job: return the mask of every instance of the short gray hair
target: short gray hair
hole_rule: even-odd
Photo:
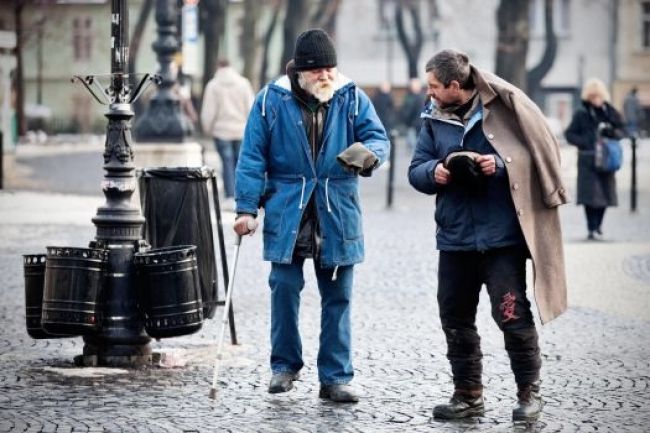
[[[446,87],[454,80],[458,82],[463,89],[473,87],[473,83],[471,82],[469,57],[465,53],[450,49],[445,49],[434,55],[426,64],[426,72],[433,72],[437,80],[441,82]]]

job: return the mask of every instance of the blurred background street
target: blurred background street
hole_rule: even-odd
[[[0,432],[467,432],[647,432],[650,421],[650,137],[650,0],[122,0],[3,0],[0,4],[0,294]],[[394,131],[394,161],[360,182],[367,259],[356,270],[352,314],[355,386],[363,396],[357,405],[336,405],[318,398],[316,359],[321,305],[314,274],[307,265],[300,319],[306,365],[294,391],[279,395],[269,395],[269,263],[262,260],[262,234],[244,238],[233,302],[240,345],[226,344],[218,401],[208,399],[222,309],[195,334],[150,342],[156,356],[152,364],[139,368],[80,367],[72,361],[85,350],[81,337],[35,340],[26,333],[23,254],[44,254],[46,246],[87,247],[98,233],[91,220],[107,202],[101,187],[106,178],[104,154],[119,149],[123,164],[131,164],[128,151],[132,145],[134,167],[203,165],[217,169],[228,256],[233,243],[233,202],[224,192],[224,157],[216,151],[214,132],[201,123],[205,87],[225,59],[258,92],[267,82],[283,74],[297,35],[311,27],[322,27],[334,38],[340,71],[357,83],[372,99],[386,127]],[[482,292],[477,322],[482,337],[486,415],[466,421],[442,422],[432,419],[432,407],[446,400],[454,389],[436,302],[438,253],[435,248],[435,198],[418,193],[408,184],[407,173],[425,94],[424,64],[436,51],[454,47],[467,53],[476,66],[496,73],[524,90],[539,106],[560,143],[563,175],[572,202],[560,208],[568,284],[569,311],[545,326],[538,325],[542,355],[542,394],[546,404],[539,422],[514,426],[510,418],[517,394],[501,332],[491,319],[488,295]],[[591,76],[603,81],[637,146],[634,160],[631,138],[622,139],[624,165],[616,174],[619,203],[606,212],[602,238],[589,241],[583,206],[576,205],[577,150],[564,140],[564,132],[581,101],[581,88]],[[113,55],[120,42],[131,93],[146,72],[159,74],[155,83],[130,105],[135,115],[128,129],[134,140],[111,132],[124,112],[96,103],[81,82],[94,89],[97,99],[111,98]],[[111,17],[112,7],[128,8],[129,20]],[[111,33],[118,21],[128,28],[129,38]],[[129,193],[134,183],[117,184]],[[138,191],[130,201],[138,210]]]

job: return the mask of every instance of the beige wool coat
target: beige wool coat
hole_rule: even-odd
[[[540,110],[521,90],[492,74],[479,70],[472,66],[471,71],[483,108],[483,130],[488,140],[504,161],[510,183],[510,191],[524,237],[531,255],[533,266],[534,295],[542,323],[547,323],[565,311],[567,307],[567,290],[561,229],[558,210],[558,206],[568,202],[567,193],[562,182],[559,145]]]

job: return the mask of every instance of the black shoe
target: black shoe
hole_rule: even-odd
[[[283,372],[279,373],[273,374],[269,385],[268,392],[273,394],[287,392],[293,388],[293,381],[298,380],[299,378],[299,373]]]
[[[359,397],[352,389],[349,385],[341,384],[337,384],[327,385],[321,384],[319,393],[319,397],[324,399],[328,399],[334,402],[341,403],[355,403],[359,401]]]
[[[593,231],[589,231],[587,238],[589,240],[594,240],[596,239]]]
[[[603,235],[601,228],[600,227],[596,229],[595,232],[597,234],[601,236]]]
[[[456,391],[453,395],[448,403],[435,406],[433,412],[434,418],[445,419],[457,419],[484,415],[484,400],[480,391],[472,393],[460,392]]]
[[[521,421],[528,422],[537,420],[541,413],[543,406],[543,401],[540,394],[540,382],[536,382],[526,386],[520,386],[517,394],[518,400],[517,406],[513,410],[512,418],[514,422]]]

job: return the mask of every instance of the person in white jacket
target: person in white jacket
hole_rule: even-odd
[[[208,82],[205,88],[201,113],[201,121],[204,132],[212,134],[215,142],[216,149],[222,161],[222,172],[225,198],[230,200],[234,195],[234,175],[242,139],[248,115],[254,99],[254,93],[250,81],[241,75],[233,68],[226,59],[219,59],[214,77]]]

